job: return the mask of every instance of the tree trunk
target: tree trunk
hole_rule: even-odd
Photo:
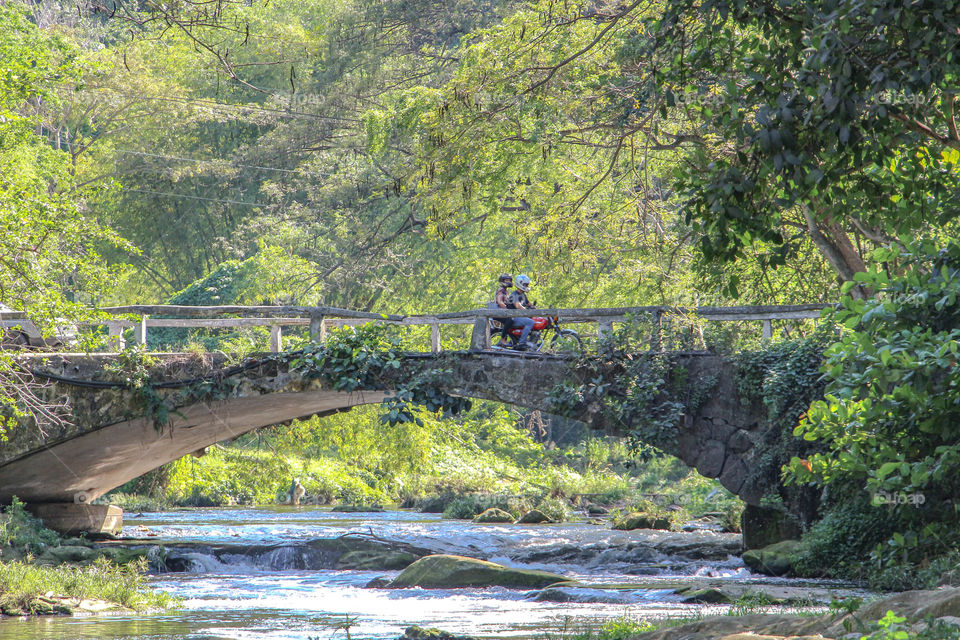
[[[844,229],[828,215],[819,220],[807,206],[802,206],[803,212],[811,238],[821,253],[836,271],[843,281],[852,281],[855,273],[866,271],[866,265]],[[862,286],[857,286],[850,291],[851,295],[856,298],[866,298],[873,294]]]

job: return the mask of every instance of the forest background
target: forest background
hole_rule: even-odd
[[[558,307],[843,302],[824,369],[828,395],[808,413],[786,416],[790,432],[824,444],[818,455],[792,460],[786,480],[834,486],[836,502],[874,490],[926,490],[944,498],[933,511],[900,510],[892,525],[847,543],[880,563],[926,564],[957,517],[954,406],[929,400],[955,397],[956,229],[960,145],[955,116],[957,13],[941,2],[904,8],[891,1],[849,6],[833,2],[412,2],[322,1],[129,3],[6,0],[0,7],[0,301],[47,326],[88,318],[90,307],[136,302],[321,304],[397,314],[474,308],[488,301],[499,272],[530,274],[539,300]],[[492,479],[550,456],[565,470],[561,455],[515,428],[531,416],[482,405],[455,428],[433,415],[430,428],[385,429],[370,411],[286,427],[239,443],[211,459],[235,458],[250,445],[282,457],[311,451],[357,467],[347,483],[373,500],[423,493],[409,478],[445,468],[439,462],[494,456]],[[23,413],[26,396],[6,357],[2,377],[7,414]],[[573,466],[595,470],[611,459],[588,440]],[[534,480],[543,495],[598,493],[553,480]],[[256,350],[256,332],[220,338],[220,348]],[[182,491],[209,498],[222,470]],[[276,472],[330,478],[299,460]],[[149,480],[167,492],[187,480],[175,472]],[[715,348],[750,346],[741,335],[717,335]],[[250,499],[236,488],[219,490],[217,501]],[[777,338],[803,338],[804,328],[781,326]],[[866,532],[877,512],[858,504],[860,519]],[[603,490],[627,481],[622,468]],[[917,578],[896,565],[897,580]]]

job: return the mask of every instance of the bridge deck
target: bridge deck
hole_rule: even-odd
[[[802,304],[729,307],[708,306],[692,308],[652,306],[601,308],[557,308],[512,310],[493,308],[426,314],[383,314],[322,306],[238,306],[130,305],[98,309],[100,319],[83,325],[87,327],[106,326],[113,349],[120,350],[125,347],[125,332],[131,329],[134,343],[146,346],[149,328],[224,329],[251,327],[270,327],[270,352],[282,351],[284,327],[305,327],[311,340],[322,343],[328,330],[372,322],[411,327],[420,326],[430,327],[429,348],[432,353],[441,351],[441,325],[473,325],[469,349],[476,351],[491,348],[488,319],[498,317],[559,317],[564,324],[594,324],[597,338],[609,335],[616,323],[635,321],[649,323],[651,348],[660,348],[661,327],[672,322],[693,324],[699,320],[729,322],[762,322],[762,338],[769,339],[773,333],[773,321],[798,321],[816,319],[829,304]],[[0,327],[20,326],[24,320],[22,312],[0,313]]]

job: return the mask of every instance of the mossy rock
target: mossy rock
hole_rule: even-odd
[[[508,588],[529,589],[542,588],[560,582],[564,582],[568,579],[561,575],[542,571],[513,569],[494,563],[461,556],[443,554],[424,557],[410,565],[390,584],[391,588],[417,587],[428,588],[458,588],[499,586]]]
[[[550,523],[554,521],[551,518],[538,509],[531,509],[518,519],[517,522],[523,524],[531,524]]]
[[[402,570],[417,560],[420,556],[404,551],[386,549],[380,550],[351,551],[344,554],[337,560],[336,566],[337,570]]]
[[[116,564],[123,565],[137,561],[141,558],[145,558],[149,560],[148,554],[151,549],[147,547],[129,548],[119,546],[115,547],[106,547],[100,549],[100,554]]]
[[[767,575],[776,576],[784,576],[792,570],[792,564],[800,546],[800,542],[796,540],[785,540],[760,549],[755,549],[744,552],[742,558],[745,564],[753,571]]]
[[[330,510],[333,512],[356,513],[383,512],[384,508],[380,505],[356,505],[344,504],[335,506]]]
[[[423,628],[415,625],[407,628],[404,633],[398,640],[475,640],[470,636],[458,636],[442,630],[431,628]]]
[[[42,555],[38,557],[37,564],[54,565],[69,563],[76,564],[90,562],[100,555],[98,551],[87,546],[75,545],[65,545],[57,547],[51,547],[45,550]]]
[[[613,528],[619,530],[651,529],[666,530],[670,530],[670,523],[668,519],[638,512],[633,512],[615,521]]]
[[[506,511],[498,508],[489,508],[473,518],[473,522],[478,523],[513,523],[514,519],[513,515]]]
[[[702,588],[700,589],[690,589],[678,594],[682,597],[681,603],[689,604],[732,604],[736,600],[728,594],[721,590],[716,588]]]

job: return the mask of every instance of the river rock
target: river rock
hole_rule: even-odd
[[[470,636],[458,636],[442,630],[431,628],[423,628],[415,625],[407,628],[404,633],[398,640],[476,640]]]
[[[651,529],[666,530],[670,530],[670,523],[668,519],[638,512],[633,512],[619,519],[614,523],[613,528],[619,530]]]
[[[620,604],[634,604],[634,599],[630,597],[629,593],[622,590],[585,587],[587,586],[551,586],[537,593],[533,600],[537,602],[576,603],[597,603]]]
[[[741,518],[741,526],[744,548],[748,550],[763,548],[781,541],[799,538],[802,532],[799,523],[795,517],[780,510],[760,507],[747,504]]]
[[[97,550],[86,546],[74,545],[66,545],[57,547],[48,547],[36,560],[37,564],[54,565],[68,563],[85,563],[91,561],[100,555]]]
[[[486,510],[474,517],[473,522],[478,523],[514,523],[514,517],[507,511],[494,507]]]
[[[514,569],[494,563],[461,556],[440,554],[424,557],[409,566],[390,583],[391,588],[417,587],[428,588],[454,588],[499,586],[508,588],[531,589],[542,588],[555,583],[567,581],[564,576],[543,571]]]
[[[525,524],[529,524],[550,523],[554,521],[544,513],[538,509],[531,509],[518,519],[516,523]]]
[[[786,540],[765,547],[744,552],[742,558],[745,564],[753,571],[773,576],[783,576],[791,571],[793,559],[800,546],[800,542],[796,540]]]
[[[383,512],[384,508],[380,505],[356,505],[344,504],[335,506],[330,510],[333,512],[358,513]]]
[[[680,593],[682,597],[681,602],[688,604],[732,604],[736,600],[719,588],[703,588],[701,589],[692,589],[686,590]]]
[[[935,590],[927,590],[911,591],[895,594],[869,604],[864,605],[857,613],[857,617],[864,619],[879,619],[889,610],[898,615],[903,616],[911,620],[929,617],[937,618],[947,616],[960,616],[960,588],[942,588]]]
[[[687,533],[675,533],[666,535],[653,544],[654,549],[662,553],[700,560],[725,560],[730,556],[735,556],[740,554],[742,542],[740,536],[736,534],[715,533],[706,531]]]
[[[352,551],[343,554],[336,562],[336,569],[341,570],[402,570],[417,560],[420,556],[406,551],[391,549]]]

